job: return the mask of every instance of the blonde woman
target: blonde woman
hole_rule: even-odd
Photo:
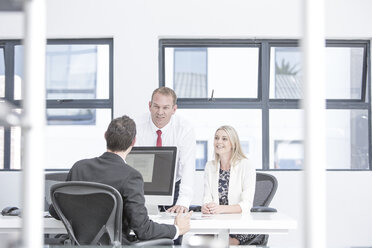
[[[215,160],[207,162],[205,167],[204,194],[202,212],[205,214],[242,213],[249,212],[253,204],[256,180],[256,174],[255,167],[251,164],[243,153],[237,133],[233,127],[229,126],[222,126],[216,130],[214,140],[214,152]],[[251,244],[257,235],[238,235],[230,235],[230,245]]]

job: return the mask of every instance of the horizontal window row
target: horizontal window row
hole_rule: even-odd
[[[198,121],[194,123],[196,131],[197,140],[197,162],[196,169],[203,170],[206,162],[213,159],[213,150],[214,132],[219,126],[226,125],[232,125],[238,132],[243,151],[254,165],[258,169],[262,169],[262,161],[263,147],[261,135],[262,131],[262,114],[261,110],[221,109],[218,110],[204,109],[193,110],[189,109],[179,109],[177,112],[188,119],[197,119]],[[326,145],[327,155],[326,169],[342,169],[346,170],[353,169],[369,169],[368,135],[368,123],[367,119],[368,113],[366,110],[326,110]],[[303,169],[304,164],[303,141],[303,110],[288,110],[276,109],[269,112],[270,118],[269,130],[270,134],[269,145],[269,169],[282,169],[284,170]]]
[[[88,147],[84,144],[92,144],[101,143],[103,130],[112,118],[113,101],[112,97],[113,79],[113,39],[74,39],[72,40],[48,40],[46,47],[46,118],[48,126],[46,128],[47,159],[48,169],[69,169],[75,160],[80,159],[82,154],[91,155],[95,152],[95,147],[103,147],[101,146]],[[24,47],[19,40],[5,40],[0,42],[0,101],[10,103],[14,111],[22,115],[22,89],[24,82]],[[10,170],[15,169],[21,169],[22,154],[21,149],[22,133],[20,127],[0,127],[0,169]],[[83,153],[76,154],[75,150]]]
[[[260,68],[265,71],[266,75],[269,79],[269,99],[303,99],[303,70],[301,48],[297,46],[297,42],[289,42],[283,43],[263,41],[259,42],[242,41],[231,43],[221,40],[216,41],[186,40],[181,44],[183,40],[160,40],[162,48],[161,55],[162,59],[161,80],[167,86],[174,89],[180,99],[204,99],[213,97],[217,99],[225,98],[236,99],[260,99],[262,95],[260,86],[262,78],[260,78]],[[364,100],[366,81],[367,49],[366,42],[344,43],[328,42],[325,50],[326,64],[326,99]],[[264,46],[266,52],[262,52]]]
[[[243,150],[257,169],[299,170],[304,168],[304,134],[303,111],[300,104],[304,96],[302,53],[298,40],[269,40],[181,39],[161,39],[159,43],[159,85],[173,88],[178,96],[178,114],[186,115],[196,128],[197,144],[197,169],[202,171],[207,160],[213,160],[213,139],[215,130],[222,125],[231,125],[238,131]],[[327,169],[346,170],[371,170],[371,101],[369,92],[370,80],[367,76],[370,53],[369,41],[357,40],[352,41],[338,40],[327,40],[325,50],[325,80],[327,117],[326,138]]]

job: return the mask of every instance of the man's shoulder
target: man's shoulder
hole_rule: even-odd
[[[129,172],[127,173],[134,174],[140,174],[140,172],[136,169],[130,165],[126,163],[125,162],[123,168]]]
[[[92,158],[87,158],[76,161],[72,167],[73,168],[79,167],[81,166],[88,165],[93,162],[93,161],[97,159],[96,157]]]

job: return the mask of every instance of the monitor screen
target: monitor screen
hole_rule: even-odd
[[[133,147],[130,153],[127,155],[126,160],[127,164],[138,170],[142,175],[144,182],[144,192],[146,201],[146,205],[172,205],[173,199],[175,176],[175,172],[177,149],[176,147],[140,147]]]

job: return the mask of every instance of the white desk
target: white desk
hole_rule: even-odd
[[[22,227],[22,220],[20,217],[14,216],[1,216],[0,214],[0,233],[13,233],[20,232]],[[67,233],[67,232],[62,222],[53,218],[44,218],[44,232],[50,234]]]
[[[297,222],[293,219],[281,213],[259,213],[237,214],[204,215],[200,213],[194,213],[190,222],[190,229],[189,233],[202,234],[218,234],[219,239],[222,244],[229,245],[229,234],[277,234],[281,233],[283,234],[288,233],[290,229],[297,229]],[[173,224],[175,218],[163,213],[160,217],[152,217],[153,220],[159,223],[169,224]]]
[[[221,233],[221,230],[227,230],[231,234],[284,234],[289,232],[289,230],[297,228],[297,222],[293,219],[281,213],[259,213],[237,214],[204,215],[200,213],[193,213],[190,224],[190,232],[195,233],[206,234]],[[152,217],[153,220],[159,223],[173,224],[174,219],[163,213],[160,217]]]
[[[190,224],[191,228],[190,233],[210,234],[217,233],[221,234],[221,230],[228,234],[242,234],[246,233],[255,234],[269,234],[288,233],[290,229],[297,229],[297,222],[293,219],[281,213],[260,213],[238,214],[225,214],[213,215],[206,217],[200,213],[193,213],[193,214]],[[22,225],[22,219],[18,217],[6,216],[0,216],[0,233],[20,232]],[[52,218],[44,218],[44,227],[45,233],[55,234],[56,233],[67,233],[62,222]],[[159,223],[169,224],[173,224],[175,218],[163,213],[159,216],[150,216],[151,219]]]

